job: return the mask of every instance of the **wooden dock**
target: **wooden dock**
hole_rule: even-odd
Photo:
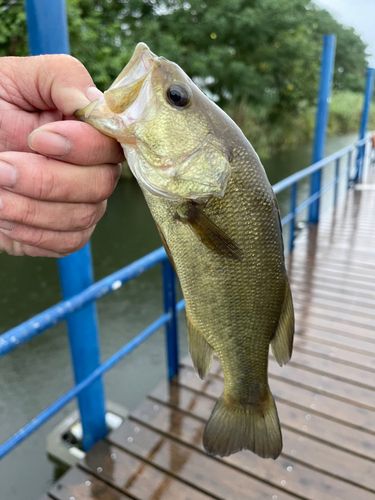
[[[118,500],[127,498],[172,500],[235,499],[267,499],[277,500],[293,498],[367,500],[375,496],[375,190],[371,185],[363,190],[353,190],[339,212],[301,234],[289,263],[296,312],[297,326],[293,358],[286,367],[280,368],[271,357],[269,367],[270,385],[276,400],[283,430],[284,446],[282,455],[276,460],[263,460],[248,452],[242,452],[225,459],[210,458],[202,449],[202,430],[216,399],[222,392],[223,380],[218,363],[214,362],[210,376],[203,382],[196,376],[189,361],[184,361],[177,381],[169,386],[163,382],[129,418],[123,425],[94,447],[76,467],[69,470],[50,490],[45,498],[59,500]]]

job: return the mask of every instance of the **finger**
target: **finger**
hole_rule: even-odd
[[[82,248],[89,240],[95,227],[93,227],[80,231],[54,231],[31,227],[15,223],[11,229],[0,228],[0,233],[12,240],[21,244],[30,246],[45,250],[54,252],[60,255],[67,255]]]
[[[6,100],[28,111],[57,109],[67,116],[72,115],[74,111],[87,105],[92,100],[100,95],[85,67],[78,60],[71,56],[63,55],[45,55],[25,58],[17,57],[8,57],[2,59],[2,71],[3,75],[2,84],[6,93]]]
[[[32,198],[41,200],[80,203],[96,203],[106,200],[112,193],[118,181],[121,171],[120,166],[111,164],[94,166],[90,167],[73,165],[32,153],[10,152],[0,152],[0,187],[4,187],[13,192]]]
[[[124,156],[121,146],[115,140],[105,136],[86,123],[69,120],[49,123],[35,130],[30,134],[28,142],[30,148],[35,151],[46,156],[52,156],[70,163],[85,165],[96,165],[106,163],[118,163],[124,160]]]
[[[15,256],[20,256],[43,257],[50,257],[54,258],[63,257],[63,255],[58,253],[23,244],[13,240],[0,232],[0,252],[5,252],[10,255]]]
[[[97,204],[65,203],[42,201],[37,200],[4,190],[0,190],[0,227],[4,227],[4,222],[13,223],[18,223],[39,228],[61,231],[72,231],[90,228],[92,226],[96,225],[104,214],[106,207],[106,201]]]

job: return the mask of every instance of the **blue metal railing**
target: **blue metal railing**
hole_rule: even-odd
[[[312,163],[318,162],[324,157],[325,143],[329,112],[329,101],[331,93],[334,69],[336,39],[335,35],[323,35],[323,47],[321,59],[321,69],[316,116],[315,130],[312,157]],[[309,206],[309,223],[316,223],[319,221],[320,197],[315,197]],[[319,192],[321,188],[321,169],[317,169],[312,175],[310,181],[310,195],[313,196]]]
[[[346,147],[336,152],[300,171],[280,181],[273,186],[274,191],[277,195],[289,187],[291,191],[290,196],[290,211],[281,220],[283,226],[289,224],[288,250],[292,251],[294,247],[295,236],[296,232],[296,223],[297,215],[314,204],[317,200],[321,200],[322,196],[333,188],[333,206],[336,206],[338,198],[338,191],[341,178],[340,173],[341,161],[344,157],[348,158],[346,165],[346,188],[350,188],[350,183],[352,179],[350,172],[352,165],[352,156],[354,151],[358,151],[370,144],[370,137],[365,137],[354,144]],[[298,187],[300,182],[309,177],[311,179],[319,171],[319,189],[298,204]],[[322,172],[324,168],[332,164],[335,163],[334,176],[334,180],[322,186]],[[365,152],[362,157],[362,164],[365,158]]]
[[[61,53],[69,53],[69,40],[65,0],[25,0],[27,18],[29,47],[31,55]],[[81,308],[67,317],[68,337],[75,383],[79,383],[100,365],[100,350],[96,306],[95,302],[88,302],[86,306]],[[82,421],[83,435],[83,448],[88,449],[108,432],[105,419],[105,401],[104,386],[102,381],[99,377],[91,386],[78,394],[78,405]],[[68,299],[89,287],[94,281],[90,245],[88,243],[84,248],[70,256],[58,260],[58,267],[63,298]]]
[[[167,359],[168,375],[171,380],[178,372],[178,354],[177,313],[184,308],[184,301],[176,302],[174,273],[163,248],[159,248],[131,264],[91,285],[81,292],[53,306],[5,333],[0,336],[0,356],[7,354],[19,346],[83,308],[108,294],[112,293],[128,282],[136,278],[156,265],[161,264],[163,269],[164,312],[157,319],[117,352],[96,368],[67,392],[39,414],[0,446],[0,458],[8,453],[59,411],[74,398],[86,390],[105,373],[163,326],[166,326]],[[276,195],[291,187],[291,211],[282,218],[282,225],[290,224],[289,249],[294,247],[296,218],[299,213],[329,190],[336,191],[340,180],[340,173],[337,167],[339,161],[346,156],[351,156],[358,148],[370,144],[370,137],[366,137],[352,145],[344,148],[339,151],[273,185]],[[335,180],[323,186],[317,194],[309,196],[298,205],[297,200],[297,189],[300,182],[308,179],[316,172],[328,167],[335,161]],[[335,207],[338,195],[337,191],[333,198]],[[345,187],[349,188],[349,184],[345,181]]]
[[[176,375],[178,367],[178,341],[176,320],[178,312],[184,308],[184,300],[176,302],[175,289],[175,275],[163,248],[159,248],[138,260],[95,283],[76,295],[55,305],[5,333],[0,336],[0,356],[7,354],[49,328],[102,297],[119,289],[124,284],[136,278],[156,265],[163,264],[164,312],[158,318],[118,351],[95,369],[72,388],[34,418],[0,446],[0,459],[7,454],[59,411],[73,399],[92,385],[105,373],[162,327],[166,325],[166,334],[168,369],[168,375],[170,379]]]
[[[104,395],[101,377],[105,373],[163,326],[166,330],[168,377],[173,378],[178,372],[178,346],[177,313],[184,308],[184,300],[176,303],[175,276],[165,252],[162,248],[156,250],[118,271],[93,284],[90,246],[86,247],[80,251],[58,262],[64,300],[0,336],[0,356],[8,353],[59,322],[67,319],[72,361],[75,373],[75,386],[40,413],[0,446],[1,459],[77,396],[83,431],[83,448],[87,449],[106,433]],[[320,200],[325,193],[333,189],[333,206],[337,205],[343,160],[347,156],[345,184],[346,189],[359,179],[362,172],[369,138],[365,138],[371,94],[374,74],[374,69],[367,74],[364,110],[362,116],[360,141],[322,159],[324,146],[324,120],[317,126],[315,143],[322,145],[319,161],[279,182],[273,186],[276,195],[290,188],[290,211],[282,219],[282,225],[289,225],[288,249],[292,250],[295,242],[297,217],[304,210]],[[126,283],[158,264],[162,264],[163,278],[164,312],[151,324],[104,362],[100,364],[95,304],[96,300],[116,290]],[[26,0],[30,49],[33,54],[67,52],[69,48],[64,0]],[[326,45],[329,49],[327,71],[321,73],[326,85],[330,78],[333,54],[334,38],[328,37]],[[300,185],[309,178],[311,187],[309,196],[298,203]],[[321,186],[324,169],[328,169],[334,163],[334,180]],[[353,156],[357,151],[355,176],[351,175]],[[328,101],[323,99],[325,107],[321,112],[327,116]],[[310,181],[314,175],[320,179],[318,183]],[[319,209],[317,215],[315,222],[319,220]],[[327,60],[323,54],[322,61]]]

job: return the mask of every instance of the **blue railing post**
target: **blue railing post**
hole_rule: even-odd
[[[366,78],[363,107],[361,117],[360,127],[359,134],[359,140],[364,139],[366,134],[369,117],[374,85],[375,69],[368,67],[366,74]],[[365,155],[365,145],[363,145],[358,147],[356,162],[356,173],[353,179],[354,182],[361,182],[363,173],[363,166]]]
[[[340,175],[340,162],[341,158],[337,158],[335,162],[334,181],[334,187],[333,202],[333,206],[336,207],[337,203],[339,189]]]
[[[351,149],[348,154],[346,169],[346,189],[348,190],[350,189],[351,179],[352,160],[353,155],[353,151]]]
[[[69,53],[69,47],[65,0],[26,0],[27,19],[30,51],[33,55],[48,53]],[[90,304],[70,315],[67,321],[68,325],[69,339],[75,378],[77,384],[84,379],[98,367],[100,362],[98,331],[95,304]],[[78,396],[78,403],[83,431],[83,449],[88,449],[98,440],[105,436],[107,430],[105,420],[104,390],[102,380],[100,378]],[[83,290],[93,283],[93,277],[90,246],[86,245],[83,249],[68,257],[59,260],[59,270],[62,287],[63,297],[67,299]]]
[[[179,368],[179,358],[178,335],[177,319],[175,275],[173,268],[168,259],[163,262],[163,283],[164,309],[165,313],[169,314],[170,318],[166,325],[167,362],[168,377],[170,381],[172,379],[178,374]]]
[[[312,159],[312,163],[319,161],[324,157],[325,142],[329,111],[329,103],[333,77],[336,39],[335,35],[330,34],[323,37],[323,48],[321,62],[320,82],[319,87],[318,103],[316,115],[315,132]],[[311,196],[319,192],[321,188],[321,169],[311,176],[310,191]],[[309,223],[317,223],[319,220],[320,200],[319,198],[310,205],[309,212]]]
[[[289,252],[291,252],[294,248],[295,237],[296,221],[297,196],[298,183],[296,182],[291,185],[290,200],[290,213],[292,214],[292,218],[290,222],[289,237]]]

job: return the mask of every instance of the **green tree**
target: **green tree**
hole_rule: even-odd
[[[0,55],[12,55],[21,56],[27,54],[26,21],[26,17],[24,7],[24,2],[21,0],[0,0]]]
[[[365,45],[354,31],[341,25],[327,11],[319,9],[309,0],[67,0],[71,52],[86,65],[100,89],[106,89],[128,60],[137,42],[144,41],[155,52],[179,63],[203,89],[229,111],[248,132],[250,137],[264,135],[276,146],[289,144],[286,135],[300,137],[301,130],[297,130],[296,119],[299,127],[305,121],[305,131],[311,129],[311,120],[308,116],[315,103],[319,72],[322,34],[335,33],[337,37],[336,62],[334,83],[336,90],[360,92],[363,88],[366,62]],[[25,14],[22,0],[0,0],[0,55],[24,55],[27,49]]]

